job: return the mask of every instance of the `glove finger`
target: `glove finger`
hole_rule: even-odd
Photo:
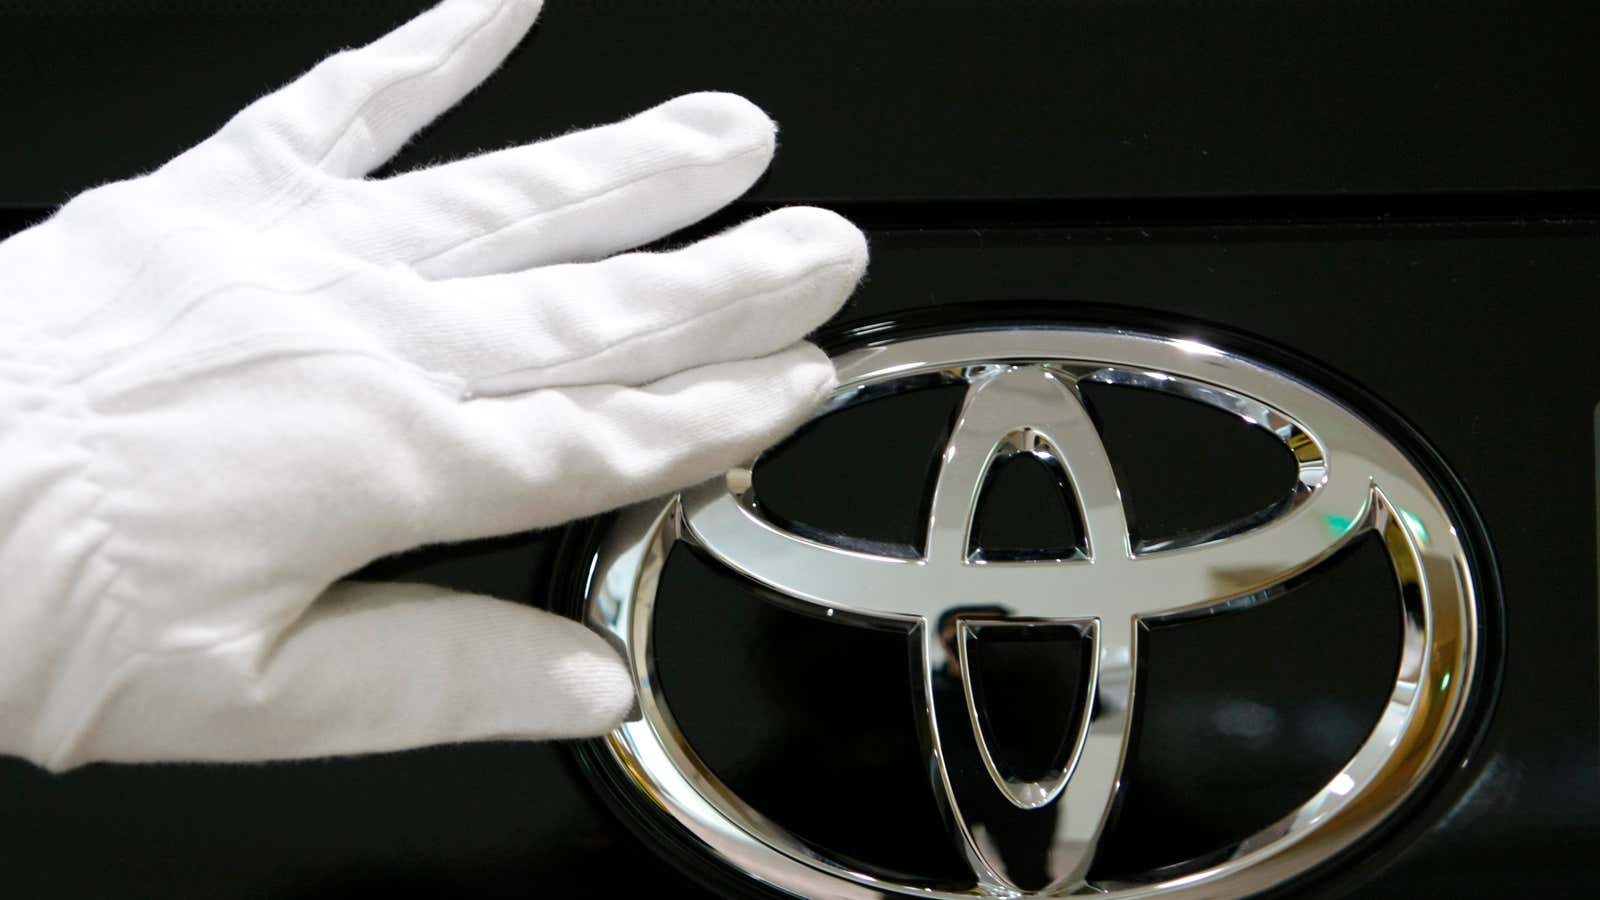
[[[414,134],[460,100],[495,70],[531,27],[542,6],[542,0],[445,0],[369,45],[332,55],[296,81],[246,108],[222,133],[240,132],[240,140],[252,142],[268,140],[282,147],[295,159],[340,176],[361,176],[385,162]]]
[[[601,734],[616,726],[634,703],[626,665],[601,638],[577,622],[543,611],[488,597],[458,594],[428,585],[347,582],[336,585],[281,634],[264,635],[198,653],[156,656],[129,671],[121,687],[96,716],[49,764],[57,769],[95,760],[144,761],[180,759],[242,761],[386,751],[469,740],[568,738]]]
[[[326,228],[359,256],[378,262],[404,262],[429,278],[450,278],[506,272],[554,263],[598,258],[652,241],[703,218],[747,191],[772,160],[776,126],[757,106],[733,94],[703,93],[680,97],[620,122],[375,181],[354,183],[333,201]]]
[[[359,314],[401,354],[422,367],[464,379],[471,395],[496,396],[546,387],[598,383],[638,385],[693,366],[773,353],[801,339],[837,311],[861,277],[868,252],[861,232],[838,215],[820,209],[798,207],[779,210],[674,252],[627,254],[591,264],[548,267],[521,273],[421,284],[418,298],[397,303],[378,296]]]
[[[399,515],[419,527],[418,542],[462,540],[552,525],[633,503],[696,483],[743,463],[802,424],[837,383],[833,365],[817,347],[802,343],[770,356],[701,366],[641,387],[597,385],[542,390],[517,397],[482,398],[454,405],[450,452],[432,456],[431,489],[424,508],[400,511]]]

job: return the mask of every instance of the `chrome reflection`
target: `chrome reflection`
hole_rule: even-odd
[[[1316,389],[1262,365],[1197,343],[1084,327],[961,333],[877,346],[838,359],[842,383],[828,410],[931,382],[967,384],[967,394],[941,459],[924,545],[914,558],[883,556],[788,533],[763,517],[747,467],[670,499],[642,505],[620,515],[596,559],[587,599],[590,622],[625,650],[639,689],[639,715],[607,738],[615,760],[641,790],[714,852],[753,877],[803,896],[972,896],[885,881],[803,844],[729,791],[690,750],[655,684],[649,626],[662,565],[673,543],[691,541],[717,562],[772,590],[808,614],[900,625],[919,642],[908,673],[920,686],[930,786],[971,870],[977,894],[1000,897],[1102,893],[1122,897],[1229,897],[1258,891],[1305,870],[1347,846],[1397,807],[1435,762],[1462,714],[1478,639],[1472,573],[1445,506],[1407,457],[1353,412]],[[1221,613],[1272,601],[1287,583],[1369,531],[1381,535],[1402,597],[1402,655],[1392,694],[1372,733],[1336,777],[1296,811],[1247,839],[1205,869],[1151,884],[1090,883],[1087,876],[1120,784],[1134,697],[1138,624]],[[1132,546],[1113,469],[1077,391],[1082,380],[1171,392],[1230,412],[1281,439],[1298,460],[1300,478],[1268,519],[1176,544]],[[978,630],[1032,623],[1074,628],[1093,642],[1084,709],[1070,755],[1041,779],[1019,780],[1003,773],[981,727],[966,646]],[[1066,470],[1083,519],[1083,547],[1069,559],[988,561],[972,548],[973,512],[996,459],[1018,452],[1035,453]],[[970,809],[973,790],[994,790],[1019,809],[1048,811],[1055,818],[1047,886],[1024,889]],[[954,783],[945,761],[940,725],[970,726],[990,780],[980,785]],[[933,689],[940,678],[960,680],[960,695]],[[968,614],[977,597],[995,605],[979,618]],[[940,634],[953,621],[956,639]]]

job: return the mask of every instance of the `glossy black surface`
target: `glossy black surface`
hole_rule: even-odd
[[[1148,548],[1176,541],[1193,541],[1221,533],[1241,530],[1281,507],[1291,495],[1298,477],[1297,464],[1283,443],[1263,429],[1245,423],[1236,416],[1197,402],[1168,394],[1113,385],[1086,383],[1079,386],[1086,406],[1101,435],[1115,471],[1131,539],[1136,548]]]
[[[616,119],[685,91],[717,89],[746,93],[783,124],[782,155],[758,196],[833,200],[1415,193],[1600,189],[1600,118],[1593,114],[1600,59],[1593,51],[1600,29],[1592,5],[1571,0],[1456,0],[1448,4],[1402,0],[1076,0],[672,0],[551,0],[536,34],[493,81],[403,155],[402,168]],[[336,47],[363,43],[427,5],[426,0],[13,0],[0,6],[0,98],[8,139],[0,142],[0,201],[49,204],[90,185],[154,167],[215,129],[243,104],[290,79]]]
[[[762,510],[775,521],[797,532],[834,545],[865,548],[888,555],[911,557],[918,554],[925,540],[938,443],[952,424],[965,392],[955,385],[931,385],[895,396],[863,402],[807,424],[790,440],[762,455],[753,469],[753,481]],[[811,481],[817,471],[826,473],[827,491],[814,490]],[[855,499],[851,504],[836,502],[841,495]],[[883,465],[885,451],[892,456],[892,465]]]
[[[1070,479],[1058,459],[1045,460],[1029,453],[1019,453],[995,461],[973,512],[972,531],[968,553],[994,561],[1065,559],[1082,554],[1085,532],[1081,514],[1073,497]]]

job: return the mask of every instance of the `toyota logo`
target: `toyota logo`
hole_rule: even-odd
[[[966,394],[939,459],[923,545],[905,556],[791,532],[764,513],[749,468],[622,514],[607,533],[586,588],[586,616],[626,652],[639,689],[639,713],[605,740],[605,753],[647,801],[718,858],[759,881],[803,896],[1054,896],[1095,891],[1116,896],[1213,897],[1251,893],[1298,875],[1353,843],[1394,812],[1439,761],[1462,718],[1478,650],[1478,587],[1451,509],[1405,452],[1344,402],[1274,367],[1198,341],[1105,328],[1052,326],[964,331],[868,345],[837,358],[842,384],[822,414],[894,393],[915,380],[963,385]],[[1199,870],[1149,883],[1091,883],[1090,871],[1121,785],[1136,694],[1140,625],[1226,613],[1273,601],[1281,587],[1369,532],[1382,537],[1399,589],[1402,645],[1392,691],[1374,729],[1335,777],[1296,810]],[[683,739],[653,678],[650,621],[665,552],[678,541],[690,542],[712,560],[811,614],[898,626],[915,640],[906,675],[915,686],[930,791],[973,879],[972,891],[952,892],[892,880],[821,852],[764,817],[719,781]],[[1131,538],[1115,469],[1078,388],[1087,383],[1125,385],[1182,396],[1232,414],[1280,439],[1298,466],[1292,489],[1266,515],[1223,529],[1152,544]],[[1028,629],[1075,635],[1086,652],[1080,709],[1054,761],[1042,771],[1019,772],[988,727],[968,651],[980,642]],[[995,465],[1022,453],[1062,472],[1082,521],[1078,546],[1020,558],[987,556],[974,537],[974,520]],[[998,802],[1025,813],[1048,832],[1047,880],[1015,870],[982,812]],[[953,778],[946,745],[956,729],[975,742],[987,779]]]

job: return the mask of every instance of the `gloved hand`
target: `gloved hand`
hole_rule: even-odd
[[[370,751],[491,737],[563,737],[602,733],[619,721],[633,701],[623,662],[579,623],[514,604],[422,586],[333,583],[375,557],[429,542],[457,541],[558,523],[677,488],[734,465],[797,426],[835,383],[829,360],[800,338],[834,312],[861,276],[867,255],[861,233],[833,213],[782,209],[676,252],[614,255],[699,219],[748,189],[774,153],[774,125],[750,102],[725,94],[686,95],[621,123],[378,180],[363,177],[494,69],[535,19],[538,0],[448,0],[370,46],[334,56],[154,173],[82,194],[48,221],[0,245],[0,748],[58,770],[93,760],[246,760]]]

